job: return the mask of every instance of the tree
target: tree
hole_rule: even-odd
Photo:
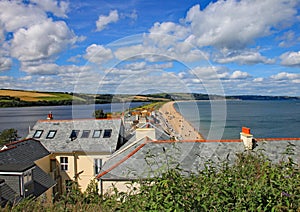
[[[107,113],[103,113],[105,112],[101,109],[97,110],[96,109],[94,113],[93,114],[93,115],[96,119],[107,118]]]
[[[7,129],[3,130],[0,134],[0,145],[4,145],[17,140],[18,136],[17,134],[17,130],[12,128],[11,129]]]

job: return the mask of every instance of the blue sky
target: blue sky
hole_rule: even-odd
[[[195,92],[213,94],[238,95],[247,94],[300,96],[300,18],[299,11],[300,5],[297,0],[254,0],[200,1],[174,1],[169,0],[161,1],[89,1],[16,0],[10,1],[1,0],[0,9],[0,88],[51,91],[94,93],[124,93],[137,94],[157,92]]]

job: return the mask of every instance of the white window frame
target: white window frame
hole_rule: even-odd
[[[24,183],[25,184],[31,181],[32,181],[32,170],[31,169],[26,171],[25,171],[23,175]]]
[[[103,162],[101,158],[94,158],[94,173],[95,175],[99,174],[102,168]]]
[[[60,169],[63,171],[68,171],[69,166],[68,161],[68,157],[60,157]]]

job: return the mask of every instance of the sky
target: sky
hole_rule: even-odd
[[[64,1],[48,0],[0,0],[0,88],[9,89],[88,93],[133,94],[187,92],[227,95],[277,95],[300,96],[300,2],[296,0],[229,0],[225,1],[193,0],[152,0],[112,0],[108,1],[96,0],[81,1],[77,0]]]

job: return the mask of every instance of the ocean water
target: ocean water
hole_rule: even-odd
[[[235,139],[239,138],[239,134],[243,125],[250,128],[253,135],[257,138],[267,138],[300,137],[300,101],[196,101],[194,102],[179,102],[175,104],[175,108],[179,112],[207,139]]]
[[[22,138],[27,136],[29,128],[33,126],[38,120],[47,118],[47,114],[51,111],[53,113],[54,119],[58,119],[60,120],[65,119],[88,118],[93,118],[93,114],[94,110],[103,109],[104,112],[118,112],[123,111],[129,108],[137,107],[141,105],[146,104],[145,102],[129,102],[127,103],[97,104],[83,105],[79,105],[55,106],[51,106],[29,107],[18,107],[4,108],[0,108],[0,131],[7,129],[13,128],[18,131],[18,135]]]

